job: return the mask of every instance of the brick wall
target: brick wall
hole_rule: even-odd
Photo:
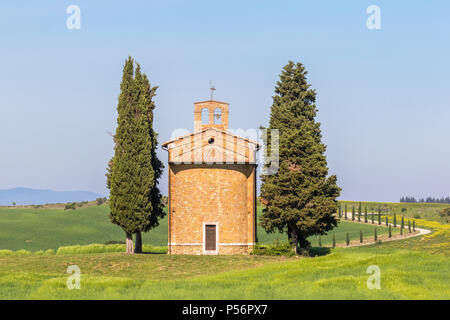
[[[176,164],[170,163],[169,168],[169,244],[172,244],[169,249],[170,254],[203,254],[204,223],[212,223],[217,224],[218,232],[218,254],[248,253],[255,241],[255,223],[254,219],[255,205],[255,182],[256,166],[252,164]]]

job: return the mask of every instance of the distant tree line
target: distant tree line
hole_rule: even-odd
[[[407,197],[401,197],[400,200],[401,203],[441,203],[450,204],[450,196],[445,198],[444,197],[438,198],[428,197],[425,199],[426,198],[421,198],[418,200],[417,201],[415,197],[411,197],[405,196]]]

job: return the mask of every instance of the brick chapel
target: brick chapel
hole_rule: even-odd
[[[259,148],[258,143],[228,132],[229,104],[222,102],[211,100],[194,103],[194,132],[163,143],[162,147],[168,151],[169,174],[168,215],[168,254],[248,254],[256,243],[256,172],[257,168],[256,153]]]

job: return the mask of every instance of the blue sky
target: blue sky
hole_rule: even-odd
[[[0,190],[19,186],[60,190],[87,190],[106,194],[104,170],[114,148],[109,132],[115,132],[117,99],[124,60],[129,54],[140,63],[153,85],[158,85],[154,126],[159,133],[159,142],[168,140],[173,130],[179,128],[193,129],[193,102],[209,98],[209,81],[213,80],[217,90],[214,97],[230,103],[230,127],[248,129],[267,124],[274,87],[282,67],[290,60],[304,63],[309,73],[309,81],[318,93],[317,100],[330,172],[337,175],[343,199],[397,201],[401,195],[426,196],[448,196],[450,192],[450,76],[450,2],[446,1],[230,1],[41,1],[26,5],[19,1],[0,4]],[[73,3],[81,8],[81,30],[68,30],[66,8]],[[368,30],[366,8],[373,3],[381,8],[381,30]],[[161,182],[162,191],[166,194],[167,184],[165,175]],[[161,148],[158,153],[164,162],[168,158]]]

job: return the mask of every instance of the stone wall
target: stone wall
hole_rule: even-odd
[[[218,254],[226,254],[247,253],[255,241],[255,209],[254,205],[255,199],[255,178],[256,166],[251,164],[178,164],[169,164],[169,243],[175,244],[169,248],[170,254],[203,254],[204,223],[217,223],[218,233]]]

